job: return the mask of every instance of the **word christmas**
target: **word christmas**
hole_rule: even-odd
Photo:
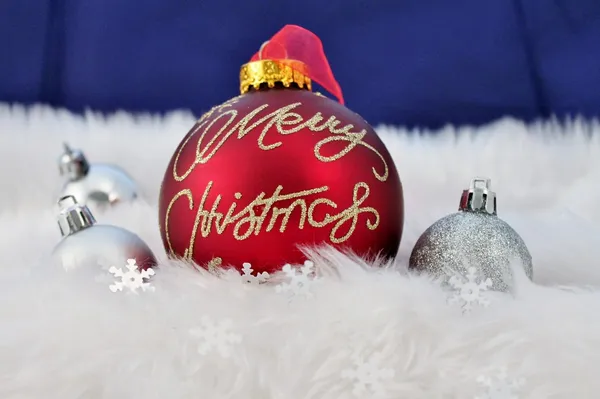
[[[365,224],[368,229],[373,230],[378,227],[380,220],[379,213],[373,207],[360,207],[369,195],[369,186],[363,182],[356,183],[353,192],[353,201],[351,206],[336,213],[321,212],[321,220],[316,219],[317,207],[321,206],[328,207],[328,210],[338,210],[338,204],[326,198],[309,198],[328,190],[328,186],[286,194],[282,194],[283,186],[279,185],[271,195],[265,198],[266,193],[262,192],[249,204],[236,213],[237,203],[233,201],[226,213],[218,211],[222,198],[219,193],[209,210],[206,206],[207,199],[213,184],[212,180],[207,186],[198,207],[187,253],[192,255],[195,240],[199,229],[202,237],[208,237],[213,231],[218,234],[223,234],[228,228],[233,227],[232,235],[238,240],[245,240],[253,234],[257,235],[263,230],[267,232],[273,230],[282,215],[278,230],[283,233],[286,229],[293,211],[297,209],[300,214],[298,228],[303,229],[307,222],[312,227],[330,227],[330,239],[332,243],[341,243],[349,239],[356,228],[360,214],[364,213],[371,216],[366,219]],[[167,209],[165,229],[167,238],[169,240],[169,215],[172,208],[179,199],[183,198],[187,199],[190,211],[195,206],[191,190],[185,189],[174,196]],[[276,206],[279,202],[293,200],[291,204],[285,207]],[[242,194],[235,193],[235,199],[242,200]],[[173,251],[169,241],[169,249]]]

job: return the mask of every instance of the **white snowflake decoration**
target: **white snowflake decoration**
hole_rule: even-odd
[[[525,381],[524,379],[509,379],[506,368],[501,368],[494,378],[484,376],[480,376],[477,380],[485,390],[484,396],[477,396],[473,399],[520,399],[518,395],[520,388],[524,385]]]
[[[197,348],[198,354],[205,355],[213,350],[220,354],[224,358],[230,357],[233,351],[232,349],[234,344],[239,344],[242,340],[242,336],[231,331],[231,329],[233,324],[231,320],[227,319],[222,320],[215,324],[207,315],[201,318],[201,327],[195,328],[190,330],[191,335],[201,340]]]
[[[481,294],[492,286],[492,282],[490,278],[480,281],[479,280],[476,267],[468,267],[468,272],[466,276],[456,275],[452,276],[448,281],[450,285],[454,288],[454,292],[448,302],[452,304],[456,302],[460,304],[464,312],[468,312],[472,310],[474,303],[487,308],[491,302]]]
[[[252,267],[250,263],[243,263],[242,273],[241,275],[243,283],[254,284],[258,284],[266,282],[270,276],[267,272],[258,273],[255,275],[252,274],[254,270],[253,271]]]
[[[341,371],[341,377],[345,379],[349,379],[353,381],[353,394],[360,398],[371,397],[375,398],[385,396],[386,392],[384,386],[384,382],[393,378],[395,374],[394,370],[382,367],[381,362],[383,355],[379,352],[375,353],[366,361],[358,355],[353,355],[354,368]]]
[[[320,280],[316,277],[311,278],[311,276],[314,272],[314,263],[310,261],[305,261],[303,266],[300,269],[300,274],[289,264],[283,266],[282,270],[288,278],[290,282],[278,284],[275,288],[277,293],[286,294],[291,298],[301,295],[308,298],[313,296],[311,288],[315,281]]]
[[[155,274],[154,270],[150,268],[143,270],[138,270],[138,266],[135,259],[128,259],[126,267],[127,271],[124,271],[120,268],[113,266],[109,267],[109,272],[116,278],[121,279],[108,287],[113,292],[121,291],[125,288],[129,289],[130,292],[137,294],[137,290],[140,289],[143,291],[152,291],[155,289],[149,283],[144,281],[148,279]]]

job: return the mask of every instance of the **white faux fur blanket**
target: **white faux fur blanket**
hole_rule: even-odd
[[[312,298],[289,301],[270,286],[243,285],[231,272],[220,278],[166,261],[158,230],[156,204],[160,180],[174,148],[195,121],[189,113],[174,113],[163,118],[120,114],[105,118],[91,113],[81,117],[43,107],[0,106],[0,399],[222,399],[341,399],[348,398],[469,399],[473,398],[592,399],[600,398],[600,290],[600,125],[588,122],[548,123],[529,126],[509,118],[481,128],[448,128],[434,134],[381,126],[378,130],[397,163],[405,191],[406,221],[400,256],[391,268],[374,268],[329,250],[313,256],[322,279],[312,286]],[[56,162],[63,140],[84,151],[91,161],[118,163],[140,182],[148,204],[122,205],[96,218],[136,231],[164,262],[153,281],[156,290],[135,295],[113,292],[89,270],[69,274],[50,265],[48,256],[60,237],[55,220],[55,202],[60,183]],[[521,279],[514,295],[485,293],[491,304],[466,314],[447,301],[448,294],[427,278],[412,276],[405,271],[409,253],[418,236],[435,220],[456,210],[461,192],[477,174],[490,177],[498,198],[499,216],[512,225],[526,241],[534,261],[534,283]]]

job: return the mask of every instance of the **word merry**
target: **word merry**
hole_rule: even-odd
[[[318,228],[331,227],[329,239],[333,243],[341,243],[349,239],[356,229],[360,215],[364,213],[370,215],[365,222],[367,229],[374,230],[379,226],[380,218],[378,211],[371,207],[360,207],[369,196],[370,188],[365,182],[356,183],[353,190],[352,204],[346,209],[338,210],[338,204],[329,199],[320,197],[311,200],[307,198],[330,190],[327,186],[285,194],[283,194],[283,186],[279,185],[270,196],[262,192],[246,206],[239,211],[237,201],[232,202],[226,212],[218,211],[223,197],[219,193],[211,206],[207,207],[207,199],[213,185],[211,180],[207,185],[198,206],[188,248],[184,257],[191,257],[198,232],[204,239],[214,232],[220,235],[229,230],[236,240],[244,240],[263,231],[272,231],[279,222],[279,232],[285,232],[294,211],[299,212],[298,228],[302,229],[307,225]],[[165,233],[170,251],[173,252],[169,232],[169,220],[172,207],[182,198],[187,199],[190,211],[194,209],[193,192],[189,189],[184,189],[174,196],[167,207],[165,218]],[[317,220],[317,210],[321,207],[327,207],[327,211],[340,211],[336,213],[321,212],[322,217]],[[242,193],[235,193],[234,198],[239,201],[242,197]],[[281,206],[281,202],[293,200],[288,206]]]
[[[378,171],[372,166],[373,175],[380,181],[386,181],[389,175],[388,165],[382,154],[375,148],[362,140],[367,134],[366,128],[354,133],[352,123],[338,128],[341,123],[335,116],[331,116],[327,119],[319,112],[306,120],[299,114],[292,111],[302,105],[299,101],[282,107],[260,117],[261,112],[269,108],[269,104],[264,104],[251,111],[236,122],[238,111],[234,109],[227,109],[239,100],[235,98],[211,110],[201,118],[180,147],[176,155],[173,166],[173,178],[177,181],[183,181],[200,164],[206,164],[223,146],[229,139],[236,139],[241,140],[259,126],[264,125],[257,138],[257,144],[260,149],[266,151],[276,149],[282,145],[283,141],[275,141],[267,143],[267,133],[273,129],[281,135],[289,135],[307,129],[313,132],[321,132],[326,130],[332,134],[317,142],[314,148],[314,154],[317,159],[323,162],[333,162],[343,157],[359,145],[375,153],[383,164],[383,171]],[[189,143],[200,131],[200,135],[196,143],[196,157],[191,166],[181,174],[178,171],[179,156]],[[334,142],[343,142],[345,146],[332,155],[323,155],[323,147]],[[219,122],[219,128],[213,127]]]

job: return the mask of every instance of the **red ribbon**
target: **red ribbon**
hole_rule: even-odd
[[[334,76],[324,51],[322,43],[318,36],[308,30],[296,25],[286,25],[269,40],[262,45],[259,51],[252,57],[251,61],[255,61],[263,59],[287,59],[300,61],[307,65],[309,72],[309,77],[338,99],[341,104],[344,104],[343,94],[340,86]]]

